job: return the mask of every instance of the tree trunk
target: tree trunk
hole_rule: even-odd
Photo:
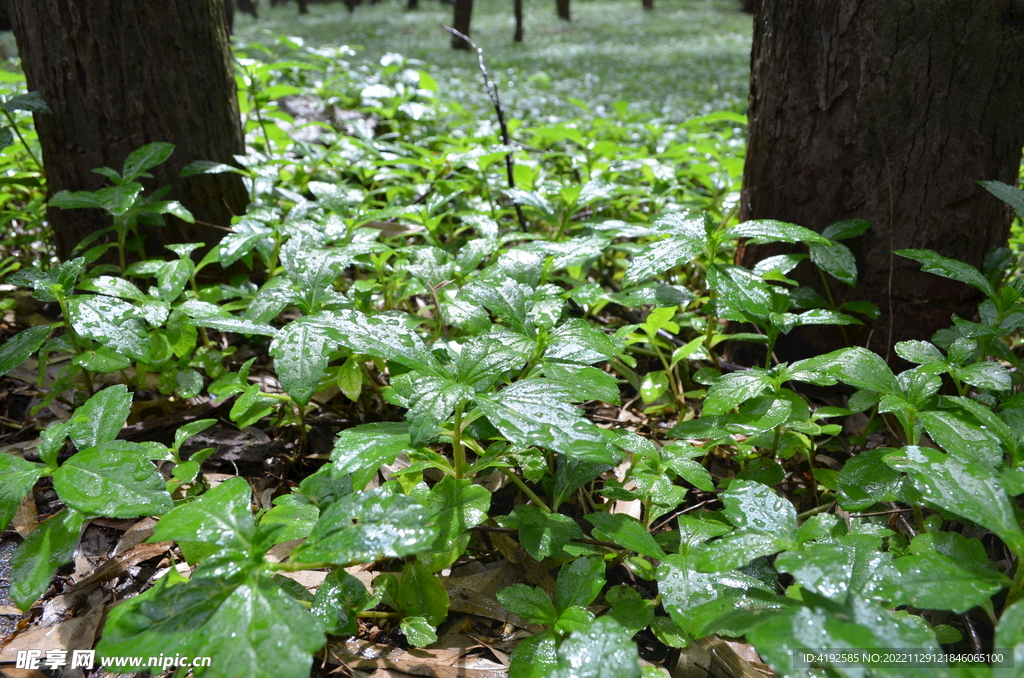
[[[237,0],[237,7],[239,11],[247,13],[258,19],[258,0]]]
[[[454,0],[454,7],[453,28],[466,36],[470,36],[470,26],[473,7],[473,0]],[[453,34],[451,45],[453,49],[459,49],[468,50],[472,47],[467,41]]]
[[[297,0],[298,8],[298,14],[307,14],[309,13],[307,0]]]
[[[229,35],[233,34],[234,0],[223,0],[225,20],[226,29]]]
[[[128,153],[148,143],[163,140],[177,145],[171,159],[154,169],[148,189],[171,184],[170,198],[180,200],[199,221],[227,227],[233,214],[243,213],[249,200],[240,176],[230,173],[177,179],[178,170],[196,159],[230,163],[244,148],[222,0],[173,0],[128,3],[112,0],[13,0],[10,6],[18,46],[29,89],[40,92],[54,113],[34,115],[50,196],[61,190],[97,190],[109,181],[90,170],[102,166],[120,169]],[[96,210],[49,208],[47,215],[59,257],[67,259],[75,245],[89,233],[110,224],[110,216]],[[186,223],[168,218],[168,228],[147,231],[148,253],[162,256],[161,245],[168,242],[218,242],[224,231],[212,226]]]
[[[519,43],[523,41],[524,34],[523,25],[523,0],[513,0],[514,9],[515,27],[514,38],[514,42]]]
[[[414,11],[418,10],[419,6],[419,0],[407,0],[407,5],[406,9],[409,11]]]
[[[642,0],[642,9],[649,11],[654,9],[654,0]]]
[[[558,18],[567,21],[571,21],[570,0],[556,0],[556,9]]]
[[[873,328],[855,336],[855,342],[887,355],[893,343],[912,338],[929,339],[936,330],[950,325],[951,313],[971,317],[978,299],[972,288],[921,271],[919,263],[890,254],[896,248],[926,248],[980,267],[989,248],[1006,243],[1011,211],[976,183],[987,178],[1016,183],[1024,140],[1024,16],[1013,0],[916,2],[909,0],[809,0],[798,5],[774,0],[756,0],[747,151],[740,216],[742,220],[773,218],[820,230],[834,222],[854,218],[868,219],[872,229],[847,243],[857,257],[859,274],[855,291],[831,279],[831,289],[841,300],[864,298],[879,306],[882,315]],[[778,356],[784,360],[835,347],[839,339],[824,332],[797,331]],[[746,266],[781,251],[779,247],[742,247],[738,259]],[[793,272],[802,283],[822,288],[816,273],[806,263]]]

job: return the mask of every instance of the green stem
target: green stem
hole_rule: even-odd
[[[306,570],[332,568],[336,567],[336,564],[323,562],[311,563],[281,562],[283,563],[265,563],[266,570],[273,572],[292,572]]]
[[[115,229],[117,233],[117,244],[119,259],[120,269],[123,275],[126,268],[125,243],[126,245],[126,225],[123,219],[115,216]]]
[[[1018,553],[1015,563],[1016,567],[1016,571],[1013,582],[1009,590],[1004,610],[1019,600],[1024,590],[1024,567],[1020,567],[1021,556]]]
[[[12,113],[3,109],[4,116],[5,115],[10,123],[10,127],[20,142],[24,147],[27,154],[30,156],[40,172],[44,171],[43,165],[40,161],[34,154],[19,130]]]
[[[464,401],[458,404],[455,410],[455,415],[452,440],[453,450],[453,456],[456,481],[465,477],[466,460],[465,451],[462,440],[462,420],[465,403]]]
[[[532,501],[541,509],[548,514],[553,513],[552,509],[545,504],[525,483],[518,475],[504,467],[499,467],[499,470],[507,477]]]
[[[401,619],[404,615],[398,612],[377,611],[371,610],[361,611],[355,615],[359,618],[393,619]]]

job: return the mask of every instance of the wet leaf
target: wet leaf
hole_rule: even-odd
[[[529,379],[515,383],[492,396],[477,396],[476,403],[492,424],[513,443],[540,446],[576,458],[608,463],[615,457],[605,435],[594,424],[582,417],[581,412],[566,401],[568,393],[556,383],[545,379]]]
[[[551,674],[552,678],[640,678],[641,674],[639,657],[637,647],[617,622],[609,616],[603,616],[590,623],[586,628],[575,631],[558,647],[558,662]]]
[[[178,541],[196,541],[214,544],[233,549],[246,550],[254,543],[256,527],[250,507],[251,489],[244,479],[236,477],[223,482],[189,503],[181,505],[163,516],[156,526],[151,541],[173,540]]]
[[[838,495],[840,505],[847,511],[862,511],[880,502],[898,500],[897,493],[900,484],[901,474],[886,464],[882,458],[892,448],[877,448],[870,450],[865,450],[847,460],[840,471]]]
[[[820,245],[811,245],[809,249],[812,262],[824,271],[838,280],[851,286],[856,286],[858,273],[855,257],[848,247],[837,242],[830,246]]]
[[[122,383],[100,390],[92,396],[80,407],[76,410],[69,423],[68,435],[80,451],[102,443],[114,440],[126,422],[132,403],[132,395]]]
[[[550,597],[542,589],[521,584],[516,584],[510,587],[506,587],[497,593],[497,599],[508,611],[529,623],[548,625],[553,625],[558,615]]]
[[[963,262],[942,256],[931,250],[919,249],[903,249],[893,251],[897,255],[912,259],[922,264],[922,270],[937,275],[970,285],[981,291],[991,298],[996,296],[992,284],[982,273],[972,266]]]
[[[412,647],[424,647],[432,644],[437,641],[437,637],[434,626],[427,620],[422,617],[416,616],[402,618],[400,622],[400,629],[407,639]]]
[[[84,519],[83,514],[70,508],[61,511],[42,523],[19,545],[11,556],[10,597],[21,610],[27,611],[46,590],[57,569],[72,560]]]
[[[701,252],[706,240],[702,219],[678,219],[673,226],[674,236],[650,244],[631,260],[621,287],[626,288],[651,279],[669,269],[688,262]]]
[[[0,527],[6,529],[17,512],[22,502],[46,469],[43,465],[32,463],[5,453],[0,453]]]
[[[0,376],[5,375],[23,362],[40,348],[55,325],[50,324],[27,328],[5,341],[0,347]]]
[[[433,545],[438,533],[432,510],[412,497],[401,495],[386,496],[379,490],[369,490],[341,497],[327,508],[320,518],[306,542],[292,552],[292,562],[312,563],[325,562],[344,565],[373,562],[384,557],[401,557],[426,551]]]
[[[750,321],[767,318],[773,309],[772,293],[768,285],[759,278],[742,267],[729,265],[714,264],[709,266],[707,276],[709,288],[718,293],[717,303],[719,316],[736,321]]]
[[[465,551],[470,539],[469,528],[481,524],[486,518],[491,502],[491,494],[486,488],[474,484],[468,479],[456,479],[451,476],[446,476],[430,490],[430,502],[436,512],[436,522],[438,529],[438,536],[431,552],[419,553],[419,559],[430,571],[435,572],[451,566]]]
[[[909,446],[900,451],[887,454],[884,459],[893,468],[907,472],[916,488],[927,502],[974,522],[994,532],[1015,552],[1024,552],[1024,535],[1017,521],[1001,479],[990,466],[956,458],[933,449]]]
[[[87,515],[98,515],[119,518],[133,518],[166,513],[174,507],[171,498],[167,492],[164,479],[150,460],[143,446],[126,441],[106,441],[75,454],[55,471],[53,477],[54,488],[65,503]]]
[[[549,678],[557,664],[557,650],[558,646],[557,637],[552,631],[546,631],[528,637],[520,641],[510,655],[510,665],[508,671],[509,678]]]
[[[790,574],[805,588],[840,604],[845,602],[849,591],[849,583],[853,575],[855,553],[841,544],[810,544],[802,550],[780,553],[775,562],[776,568],[781,572]]]
[[[333,635],[352,635],[358,632],[357,613],[363,610],[371,602],[371,597],[364,584],[340,568],[335,568],[326,578],[317,590],[311,610],[312,614],[322,625],[326,633]]]
[[[364,489],[383,464],[391,464],[403,452],[411,452],[416,449],[411,443],[409,435],[409,424],[402,422],[382,422],[361,425],[341,431],[337,436],[331,456],[335,468],[339,474],[352,474],[352,488],[356,490]]]
[[[548,513],[535,506],[529,505],[522,505],[515,507],[510,515],[500,521],[503,526],[518,530],[519,542],[534,559],[539,560],[562,553],[562,547],[574,539],[582,538],[584,534],[577,522],[568,516],[557,513]]]
[[[609,538],[616,543],[630,550],[654,558],[663,559],[667,556],[650,533],[635,519],[625,514],[591,513],[584,517]]]
[[[438,578],[419,562],[407,563],[402,572],[402,577],[399,582],[395,602],[406,615],[423,618],[433,627],[440,625],[447,615],[450,601],[447,591]]]
[[[832,244],[828,238],[806,228],[789,223],[768,219],[745,222],[731,228],[728,232],[730,236],[737,238],[754,238],[766,241],[777,241],[794,243],[799,242],[828,246]]]
[[[912,605],[919,608],[937,610],[947,610],[962,614],[976,606],[982,605],[998,592],[1012,583],[1006,576],[995,570],[985,570],[978,568],[964,569],[954,559],[937,552],[931,552],[894,559],[893,564],[901,574],[898,590],[900,594],[897,600],[902,604]]]
[[[152,168],[166,161],[174,151],[175,145],[167,142],[154,142],[143,146],[129,154],[123,165],[122,175],[124,179],[129,180],[133,179]]]
[[[557,612],[561,614],[571,607],[585,607],[591,604],[601,592],[605,582],[605,564],[602,557],[582,557],[560,568],[556,584],[555,600]]]
[[[727,413],[733,408],[759,395],[771,386],[770,377],[762,371],[758,370],[731,372],[723,376],[712,386],[702,407],[702,414],[711,415],[718,415]]]
[[[119,299],[98,295],[74,295],[67,300],[70,324],[81,337],[93,339],[127,357],[146,363],[150,361],[151,346],[144,324],[135,306]]]
[[[301,318],[289,323],[276,334],[270,348],[270,353],[274,358],[274,366],[282,386],[292,399],[300,406],[307,405],[323,375],[329,361],[329,348],[334,349],[334,342],[329,339],[327,332],[315,319]]]

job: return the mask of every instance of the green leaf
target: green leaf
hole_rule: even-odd
[[[711,388],[702,408],[702,415],[718,415],[727,413],[735,407],[759,395],[771,386],[771,377],[760,370],[753,369],[748,371],[740,371],[727,374],[721,377]]]
[[[357,354],[374,356],[397,362],[410,368],[439,376],[446,376],[446,372],[417,334],[403,323],[401,319],[389,315],[369,316],[353,310],[332,311],[332,317],[324,321],[325,326],[329,328],[334,338]]]
[[[900,357],[909,362],[923,365],[931,363],[944,361],[945,358],[939,349],[929,342],[924,341],[911,340],[896,343],[894,348],[896,352]]]
[[[556,584],[556,590],[555,595],[556,609],[560,615],[571,607],[585,607],[591,604],[601,592],[605,582],[605,563],[602,557],[582,557],[560,568]]]
[[[199,327],[205,327],[224,332],[231,332],[246,335],[274,336],[278,330],[267,324],[230,316],[202,315],[194,315],[191,323]]]
[[[903,396],[903,390],[886,363],[878,354],[860,347],[849,347],[812,359],[832,376],[855,387],[886,395]]]
[[[870,224],[867,220],[861,219],[853,219],[834,223],[825,228],[821,233],[822,237],[826,238],[834,242],[854,238],[864,233],[870,228]]]
[[[401,620],[399,625],[402,632],[406,637],[410,645],[414,647],[425,647],[432,644],[437,641],[437,637],[434,626],[429,621],[422,617],[416,616],[411,617],[406,617]]]
[[[561,548],[574,539],[580,539],[585,535],[577,522],[568,516],[557,513],[548,513],[535,506],[529,505],[521,505],[514,508],[511,515],[501,520],[501,524],[506,527],[517,529],[520,543],[533,558],[539,561],[563,552]]]
[[[45,591],[58,568],[72,560],[84,519],[83,514],[71,509],[64,509],[44,522],[21,543],[11,556],[10,597],[22,611],[27,611]]]
[[[71,192],[66,190],[62,190],[50,198],[48,202],[49,206],[63,209],[90,208],[102,209],[103,205],[97,197],[95,193],[87,191]]]
[[[569,363],[581,365],[589,365],[603,361],[615,359],[621,355],[624,349],[624,340],[609,335],[594,327],[583,319],[573,318],[560,325],[549,333],[544,358],[549,361]]]
[[[250,548],[255,539],[256,528],[250,507],[251,489],[244,479],[237,477],[225,481],[189,503],[180,505],[162,517],[155,528],[151,541],[173,540],[178,541],[197,541],[245,551]]]
[[[206,678],[230,678],[234,676],[279,676],[283,678],[297,678],[309,675],[312,654],[321,648],[325,639],[317,621],[270,577],[243,570],[233,572],[226,562],[205,565],[218,565],[218,571],[197,571],[189,581],[172,585],[159,584],[148,592],[126,601],[111,613],[96,652],[106,656],[149,656],[156,646],[169,655],[211,656],[219,658],[201,673]]]
[[[779,554],[775,560],[775,565],[779,572],[791,574],[803,587],[820,595],[841,604],[846,601],[855,562],[855,552],[841,544],[819,544],[810,544],[801,551],[789,551]]]
[[[588,627],[573,632],[558,648],[558,663],[551,674],[551,678],[641,678],[639,655],[637,647],[617,622],[609,616],[603,616],[590,623]]]
[[[813,244],[831,245],[831,240],[809,229],[789,223],[769,219],[744,222],[731,228],[727,233],[733,238],[753,238],[766,241],[779,241],[793,243],[801,242]]]
[[[408,373],[392,379],[393,391],[403,399],[397,403],[409,407],[406,417],[409,423],[409,433],[412,444],[417,447],[425,445],[438,435],[441,424],[449,418],[457,405],[472,395],[471,389],[448,378]]]
[[[472,483],[469,479],[456,479],[451,476],[446,476],[430,490],[430,501],[436,512],[436,522],[438,529],[438,536],[433,547],[435,551],[419,554],[419,560],[431,571],[435,572],[451,566],[464,553],[470,538],[469,528],[481,524],[486,518],[491,502],[491,494],[486,488]]]
[[[991,298],[995,298],[996,294],[991,282],[979,271],[971,265],[949,258],[942,256],[931,250],[919,249],[894,250],[897,255],[915,260],[922,264],[922,270],[975,287]]]
[[[613,459],[614,455],[606,437],[593,423],[582,417],[580,411],[564,400],[568,395],[563,388],[547,379],[527,379],[515,383],[492,396],[477,395],[476,403],[493,425],[514,444],[540,446],[576,458],[608,463]]]
[[[978,181],[982,186],[997,198],[1011,206],[1019,218],[1024,218],[1024,191],[999,181]]]
[[[0,376],[5,375],[23,362],[40,348],[55,325],[49,324],[28,328],[18,333],[0,345]]]
[[[93,339],[125,356],[145,363],[149,363],[151,349],[145,326],[135,306],[119,299],[100,295],[75,295],[68,299],[69,319],[74,330],[82,337]]]
[[[639,389],[642,400],[644,404],[650,404],[654,402],[669,390],[670,385],[668,375],[665,370],[656,370],[645,374]]]
[[[992,678],[1019,678],[1021,666],[1024,666],[1024,626],[1024,602],[1020,600],[1004,609],[998,623],[995,633],[994,647],[1010,649],[1010,652],[1004,658],[1009,661],[1004,664],[993,668]]]
[[[506,345],[507,337],[487,334],[482,336],[472,338],[460,345],[449,344],[448,351],[456,371],[458,383],[468,386],[477,392],[489,389],[500,376],[509,371],[521,369],[529,356],[527,351],[520,351],[517,347]]]
[[[613,541],[624,547],[643,555],[664,560],[666,555],[650,533],[636,519],[624,514],[592,513],[585,516],[585,518]]]
[[[721,499],[724,505],[722,513],[732,524],[741,529],[748,529],[767,534],[772,534],[792,540],[796,540],[797,520],[795,509],[791,503],[776,494],[768,487],[760,483],[742,480],[736,480],[730,484],[728,490],[722,494]]]
[[[559,456],[557,461],[553,493],[553,507],[556,509],[578,489],[612,467],[612,465],[599,462],[595,462],[584,459],[573,459],[567,456]]]
[[[707,455],[707,450],[679,443],[674,443],[662,449],[661,454],[663,463],[682,478],[699,489],[709,492],[714,492],[715,487],[713,477],[700,463],[693,461],[693,457]]]
[[[877,448],[863,451],[846,461],[840,471],[838,495],[840,506],[848,511],[859,511],[867,509],[877,503],[898,500],[897,494],[900,484],[901,474],[886,464],[882,458],[884,454],[894,451],[889,448]]]
[[[927,411],[919,413],[920,419],[925,429],[934,442],[947,451],[965,461],[981,462],[996,467],[1002,466],[1003,452],[999,438],[986,428],[973,423],[960,413],[952,411]]]
[[[423,618],[433,627],[440,625],[446,618],[450,604],[449,596],[441,581],[419,562],[405,564],[399,583],[395,602],[406,615]]]
[[[809,249],[812,262],[824,271],[838,280],[851,286],[856,286],[858,274],[856,260],[852,252],[843,244],[836,242],[830,246],[820,245],[811,245]]]
[[[311,504],[280,504],[272,508],[262,515],[259,524],[261,528],[276,527],[277,531],[273,537],[273,543],[280,543],[308,537],[320,514],[318,507]]]
[[[177,175],[182,178],[204,174],[214,174],[227,172],[231,172],[245,175],[245,171],[229,165],[212,161],[199,160],[188,164]]]
[[[350,474],[352,478],[352,488],[356,490],[364,489],[383,464],[391,464],[403,452],[409,453],[415,450],[410,441],[408,424],[403,422],[382,422],[361,425],[341,431],[337,437],[330,457],[338,474]]]
[[[1009,370],[998,363],[990,361],[982,361],[958,368],[954,368],[951,372],[960,380],[978,388],[999,391],[1009,390],[1012,386],[1012,376]]]
[[[557,655],[558,642],[557,637],[553,631],[546,631],[522,639],[516,646],[510,656],[510,664],[508,672],[509,678],[549,678],[558,662]]]
[[[516,584],[501,590],[497,594],[497,599],[505,609],[529,623],[548,625],[553,625],[557,617],[556,609],[550,597],[542,589],[521,584]]]
[[[916,488],[927,502],[967,519],[994,532],[1015,552],[1024,552],[1024,537],[1001,479],[991,466],[959,459],[933,449],[909,446],[897,452],[892,452],[885,456],[886,463],[898,470],[907,472]]]
[[[329,635],[354,635],[358,630],[357,614],[371,602],[371,597],[364,584],[353,576],[339,567],[330,572],[315,594],[311,611]]]
[[[385,496],[381,490],[371,490],[356,493],[339,498],[323,513],[306,542],[295,549],[290,560],[294,562],[312,563],[323,562],[346,565],[357,563],[369,563],[385,557],[401,557],[429,550],[437,538],[438,530],[431,510],[412,497],[401,495]]]
[[[632,636],[648,627],[654,619],[655,601],[643,599],[635,589],[624,585],[620,585],[610,588],[605,597],[611,608],[608,614],[622,626],[628,635]]]
[[[102,443],[113,441],[125,424],[132,405],[132,395],[122,383],[100,390],[92,396],[80,407],[76,410],[69,423],[68,434],[79,450],[84,450]]]
[[[775,554],[793,545],[793,540],[775,535],[748,529],[741,529],[730,533],[708,544],[696,562],[696,569],[705,572],[723,572],[736,569],[758,558]]]
[[[719,296],[716,302],[721,317],[739,321],[750,321],[767,318],[773,309],[772,293],[768,285],[759,278],[742,267],[730,265],[712,264],[708,269],[707,275],[708,287],[716,292]]]
[[[569,397],[575,402],[582,402],[590,400],[595,400],[611,404],[620,404],[621,400],[618,381],[615,376],[596,367],[567,364],[545,362],[541,365],[544,376],[564,387],[569,393]],[[665,388],[668,386],[666,377]]]
[[[8,112],[21,111],[36,113],[53,114],[51,110],[40,93],[36,91],[31,91],[18,95],[9,98],[0,105],[0,108]]]
[[[236,400],[229,412],[229,417],[242,429],[252,425],[272,412],[278,403],[274,398],[263,395],[259,383],[253,383],[246,387],[241,397]]]
[[[0,529],[6,529],[23,501],[46,470],[45,466],[26,461],[6,453],[0,453]]]
[[[132,180],[158,165],[166,161],[174,151],[175,145],[167,142],[152,142],[130,153],[123,163],[122,177],[126,180]]]
[[[1010,585],[1011,580],[996,570],[983,570],[979,568],[963,569],[956,560],[940,553],[931,552],[897,558],[892,562],[902,575],[898,587],[900,603],[920,608],[936,610],[947,610],[962,614],[976,606],[985,604],[997,592]]]
[[[673,237],[650,244],[632,259],[623,280],[622,287],[626,288],[651,279],[664,271],[693,259],[703,248],[707,238],[702,219],[685,219],[678,215],[667,215],[658,220],[659,225],[670,226]]]
[[[117,518],[133,518],[166,513],[174,507],[171,498],[167,492],[164,479],[150,460],[143,446],[126,441],[106,441],[75,454],[54,472],[53,483],[59,497],[69,506],[87,515],[98,515]]]
[[[303,317],[289,323],[276,334],[270,348],[270,353],[274,360],[274,367],[282,386],[292,399],[301,407],[307,405],[323,375],[329,361],[329,348],[334,349],[334,343],[329,338],[326,331],[318,322],[307,317]]]

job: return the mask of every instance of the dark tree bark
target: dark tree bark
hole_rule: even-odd
[[[744,13],[748,13],[752,14],[754,11],[754,0],[740,0],[740,11]]]
[[[414,11],[418,10],[419,6],[419,0],[407,0],[407,4],[406,9],[409,11]]]
[[[233,33],[234,5],[234,0],[223,0],[225,19],[225,24],[229,35]]]
[[[298,8],[298,14],[307,14],[309,13],[307,0],[297,0]]]
[[[237,0],[236,4],[239,11],[247,13],[258,19],[258,0]]]
[[[567,21],[571,21],[570,0],[556,0],[556,9],[558,18]]]
[[[453,28],[466,36],[470,36],[470,28],[473,5],[473,0],[454,0],[454,5]],[[456,35],[453,35],[451,45],[453,49],[458,49],[469,50],[472,46],[465,40]]]
[[[872,229],[848,243],[859,262],[857,290],[830,280],[831,289],[845,299],[866,298],[880,307],[881,319],[854,340],[887,356],[893,342],[914,338],[929,339],[935,330],[950,326],[951,313],[971,317],[978,299],[972,288],[920,271],[919,263],[889,254],[896,248],[926,248],[980,267],[989,248],[1006,243],[1011,211],[976,183],[984,178],[1016,183],[1024,140],[1024,14],[1014,0],[944,0],[924,3],[908,0],[810,0],[797,4],[768,0],[756,0],[747,156],[743,181],[741,220],[773,218],[820,230],[833,222],[853,218],[869,219]],[[831,348],[826,332],[806,332],[781,348],[780,360]],[[745,266],[781,250],[777,247],[745,247],[737,255]],[[817,278],[810,266],[803,265],[792,274],[802,273],[801,283],[812,284]]]
[[[642,0],[642,9],[649,11],[654,9],[654,0]]]
[[[120,169],[128,153],[148,143],[165,140],[177,146],[169,161],[154,169],[148,189],[171,184],[170,198],[179,199],[200,222],[228,226],[232,215],[244,212],[249,198],[240,177],[230,173],[178,179],[177,172],[196,159],[233,163],[233,156],[244,151],[237,96],[224,20],[223,0],[164,0],[160,2],[121,2],[117,0],[12,0],[10,7],[18,46],[29,89],[41,92],[54,114],[35,116],[50,196],[61,190],[97,190],[109,181],[90,170],[102,166]],[[49,208],[47,215],[59,256],[66,259],[77,242],[94,230],[110,225],[109,216],[97,210]],[[168,228],[147,231],[148,252],[158,255],[161,242],[217,242],[224,232],[212,226],[187,224],[168,218]]]
[[[9,0],[0,0],[0,31],[8,31],[12,29],[12,26],[8,8]]]
[[[524,34],[523,21],[523,0],[513,0],[514,13],[515,23],[514,42],[519,43],[523,41]]]

